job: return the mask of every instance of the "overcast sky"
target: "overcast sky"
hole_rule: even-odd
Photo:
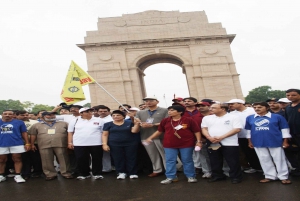
[[[97,30],[98,17],[102,18],[118,16],[150,10],[170,11],[177,10],[181,12],[196,11],[205,11],[209,22],[221,22],[228,34],[238,34],[231,45],[234,60],[238,71],[244,96],[253,88],[264,85],[269,85],[274,89],[300,88],[299,76],[300,72],[299,64],[300,30],[300,22],[299,1],[295,0],[278,1],[270,0],[254,0],[250,1],[234,0],[153,0],[149,1],[99,0],[0,0],[0,7],[0,85],[1,93],[0,100],[11,99],[25,101],[31,101],[38,104],[56,105],[61,102],[59,95],[72,59],[85,70],[87,70],[86,53],[75,45],[82,44],[87,31]],[[169,105],[169,100],[175,92],[180,96],[188,96],[186,84],[182,81],[175,85],[175,89],[157,91],[157,87],[152,90],[149,85],[156,82],[155,75],[162,74],[165,80],[171,67],[177,75],[184,78],[179,67],[161,65],[157,67],[149,67],[146,71],[148,95],[156,95],[162,97],[165,92]],[[78,103],[83,104],[90,101],[88,87],[84,87],[87,101]],[[169,84],[169,88],[175,84]]]

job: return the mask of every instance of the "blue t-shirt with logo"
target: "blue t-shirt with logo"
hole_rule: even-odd
[[[0,120],[0,147],[6,147],[15,146],[24,145],[23,139],[22,138],[22,134],[23,132],[27,132],[27,130],[26,126],[24,122],[19,120],[13,119],[12,121],[8,122],[2,122],[4,121]]]
[[[282,134],[281,129],[285,129],[289,128],[288,124],[284,117],[280,115],[271,113],[271,118],[266,116],[259,116],[253,117],[256,115],[251,115],[247,117],[246,122],[245,129],[251,131],[251,140],[254,147],[281,147],[283,142]]]

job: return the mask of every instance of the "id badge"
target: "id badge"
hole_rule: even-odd
[[[176,130],[179,130],[184,127],[181,125],[176,125],[178,126],[174,127]]]
[[[48,134],[53,134],[51,135],[55,134],[55,129],[48,129]]]
[[[154,120],[154,118],[147,118],[146,123],[148,123],[152,124]]]

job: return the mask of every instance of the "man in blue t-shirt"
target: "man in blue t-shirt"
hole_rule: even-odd
[[[26,181],[20,175],[22,167],[22,162],[21,153],[25,152],[30,150],[31,146],[28,140],[27,130],[26,126],[23,121],[13,119],[14,112],[11,110],[5,110],[2,114],[2,120],[0,120],[0,182],[7,180],[4,174],[8,154],[12,154],[12,160],[13,158],[16,174],[14,180],[18,183],[22,183]],[[24,140],[25,142],[25,148],[24,145]]]
[[[249,141],[249,147],[255,149],[265,176],[265,179],[260,180],[260,183],[267,183],[273,180],[280,179],[282,184],[289,184],[292,182],[288,179],[289,173],[287,163],[283,149],[287,148],[289,146],[288,142],[288,138],[292,138],[289,132],[289,127],[287,122],[283,116],[269,112],[269,106],[267,102],[262,102],[258,103],[254,103],[253,106],[255,110],[256,114],[248,116],[246,119],[246,123],[245,128],[247,131],[247,137]]]

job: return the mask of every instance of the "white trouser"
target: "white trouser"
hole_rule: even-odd
[[[202,149],[199,151],[194,151],[193,154],[193,159],[195,168],[202,168],[202,172],[205,174],[206,173],[211,173],[211,168],[208,154],[206,145],[203,145]]]
[[[153,139],[153,142],[146,146],[144,145],[145,148],[151,160],[153,167],[153,172],[155,173],[159,173],[163,171],[163,168],[166,168],[166,164],[165,155],[164,149],[162,143],[160,139]]]
[[[255,150],[259,159],[262,168],[264,172],[265,178],[274,180],[278,178],[278,179],[283,180],[288,179],[289,173],[287,164],[284,152],[282,148],[281,147],[271,148],[256,148],[255,146]]]

